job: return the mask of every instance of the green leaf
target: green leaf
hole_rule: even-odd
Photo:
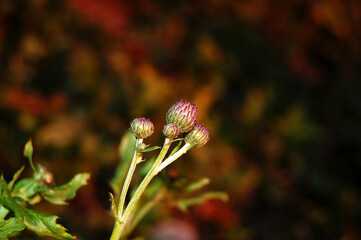
[[[31,158],[32,158],[33,153],[33,149],[32,140],[30,139],[25,145],[23,155],[24,153],[24,156],[30,159]]]
[[[28,209],[19,204],[11,195],[8,189],[8,187],[4,179],[0,177],[0,203],[6,208],[11,209],[14,213],[16,218],[26,226],[26,228],[34,232],[40,236],[48,236],[59,239],[71,239],[75,237],[66,232],[66,229],[62,226],[56,223],[57,216],[47,215],[38,212],[34,210]]]
[[[117,199],[119,198],[120,190],[123,184],[133,156],[135,150],[136,140],[136,139],[133,134],[129,131],[125,133],[121,140],[119,147],[119,155],[120,161],[116,169],[115,174],[110,184],[113,190],[114,194],[114,198]]]
[[[65,228],[62,226],[56,223],[56,221],[58,217],[53,215],[46,215],[30,209],[25,209],[27,210],[26,214],[24,218],[24,223],[28,229],[34,232],[38,235],[41,236],[48,236],[53,237],[59,239],[73,239],[74,237],[68,233],[67,233]]]
[[[153,157],[151,158],[146,160],[145,163],[144,162],[140,168],[139,167],[138,175],[143,178],[148,173],[152,166],[155,160],[155,157]]]
[[[11,181],[8,185],[9,190],[11,191],[13,187],[13,186],[17,180],[19,178],[25,167],[25,165],[23,165],[13,176],[12,180]]]
[[[122,161],[130,161],[132,158],[134,153],[136,141],[136,139],[133,134],[129,131],[125,133],[121,140],[119,147],[119,156]]]
[[[51,188],[47,189],[46,190],[41,192],[41,195],[48,201],[54,204],[58,204],[61,205],[66,204],[65,200],[73,199],[76,195],[76,191],[81,187],[87,184],[87,180],[91,177],[89,173],[79,173],[81,174],[77,174],[67,183],[58,187]]]
[[[0,221],[3,221],[5,217],[6,217],[9,212],[9,210],[4,207],[0,204]]]
[[[25,200],[26,201],[37,193],[40,189],[40,184],[39,180],[31,178],[26,178],[21,180],[16,183],[11,194],[14,197],[19,197]]]
[[[0,239],[8,239],[9,236],[15,232],[19,232],[25,229],[25,225],[22,222],[22,221],[17,218],[12,218],[0,223]]]
[[[162,179],[158,178],[155,178],[149,185],[146,189],[144,193],[144,197],[149,198],[153,197],[154,196],[161,191],[162,188],[164,188],[165,184]]]
[[[154,147],[150,147],[142,150],[137,151],[141,153],[153,151],[157,149],[158,149],[162,148],[158,146],[152,146]]]

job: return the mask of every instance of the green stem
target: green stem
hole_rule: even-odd
[[[153,178],[158,172],[157,170],[159,166],[164,158],[171,144],[169,144],[171,140],[172,139],[166,138],[163,146],[159,154],[152,167],[147,174],[137,189],[132,198],[128,204],[121,218],[121,221],[116,221],[116,223],[114,227],[112,236],[111,236],[110,240],[119,240],[122,235],[123,237],[123,233],[128,222],[129,218],[134,211],[140,198],[148,185]]]
[[[38,172],[34,165],[33,164],[32,156],[30,154],[29,159],[30,165],[34,172]]]
[[[119,217],[122,216],[123,212],[124,205],[131,180],[135,170],[136,166],[139,161],[139,158],[141,158],[142,153],[137,152],[137,145],[143,142],[143,139],[137,139],[136,142],[135,150],[132,161],[126,176],[122,189],[118,206],[117,210],[117,214]]]
[[[115,216],[115,222],[112,234],[110,239],[117,239],[117,238],[113,238],[113,234],[114,236],[118,235],[117,230],[122,223],[120,222],[118,218],[122,216],[127,193],[129,188],[130,183],[135,170],[136,166],[139,161],[139,158],[141,158],[142,153],[137,152],[137,148],[138,144],[142,143],[144,139],[137,139],[136,141],[134,154],[125,179],[124,182],[119,200],[119,203],[117,209],[117,216]]]
[[[123,235],[126,237],[132,232],[139,223],[155,206],[163,199],[166,192],[165,189],[162,189],[155,197],[143,205],[142,206],[137,213],[134,218],[135,219],[132,219],[125,231]]]
[[[195,146],[188,143],[187,142],[184,146],[175,153],[163,161],[160,165],[157,170],[157,173],[161,171],[170,164],[176,160],[181,156],[187,152],[187,151],[193,147]]]

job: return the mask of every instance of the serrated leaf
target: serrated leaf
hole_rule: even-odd
[[[15,232],[19,232],[25,229],[25,224],[21,223],[23,222],[17,218],[10,218],[5,221],[0,223],[0,239],[8,239],[9,236]]]
[[[157,149],[158,149],[162,148],[158,146],[152,146],[154,147],[150,147],[142,150],[137,151],[141,153],[153,151]]]
[[[30,209],[25,209],[27,210],[26,214],[24,218],[24,223],[28,229],[36,233],[37,235],[42,236],[48,236],[53,237],[59,239],[74,239],[74,237],[68,233],[67,233],[65,228],[59,224],[55,223],[58,218],[59,217],[52,215],[46,215]]]
[[[66,204],[66,200],[68,200],[73,199],[76,195],[77,190],[81,187],[87,184],[87,180],[91,177],[89,173],[79,173],[81,174],[76,174],[69,182],[63,185],[56,187],[47,189],[41,192],[41,195],[48,201],[54,204],[58,204],[61,205]]]
[[[15,183],[20,176],[23,171],[25,167],[25,165],[23,165],[13,176],[12,180],[11,181],[8,185],[9,190],[11,191]]]
[[[135,150],[136,140],[136,139],[133,134],[129,131],[123,135],[119,147],[119,156],[120,160],[118,165],[117,166],[113,179],[112,179],[110,184],[113,190],[115,197],[113,198],[118,199],[119,197],[120,191],[124,182],[126,175],[128,170]]]
[[[40,184],[39,180],[31,178],[26,178],[21,180],[16,183],[11,194],[14,197],[19,197],[27,201],[30,198],[36,194],[40,189]]]
[[[16,218],[26,226],[26,228],[34,232],[40,236],[48,236],[59,239],[71,239],[75,237],[66,232],[66,229],[62,226],[56,223],[57,216],[47,215],[38,212],[34,210],[28,209],[18,204],[16,200],[11,195],[8,189],[8,187],[4,179],[0,177],[0,203],[6,208],[11,209],[14,213]]]

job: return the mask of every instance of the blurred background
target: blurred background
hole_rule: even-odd
[[[118,146],[121,136],[126,133],[133,118],[143,116],[151,119],[155,125],[156,133],[145,142],[155,145],[163,144],[161,131],[165,122],[165,113],[176,100],[185,99],[195,103],[199,111],[199,122],[208,127],[212,138],[204,148],[193,149],[181,160],[172,165],[162,177],[167,178],[169,174],[195,179],[208,176],[213,182],[206,189],[229,193],[229,202],[209,201],[184,213],[170,206],[161,206],[145,219],[132,236],[143,236],[147,239],[201,240],[296,239],[304,240],[325,239],[360,240],[361,212],[360,197],[361,167],[361,2],[356,0],[278,1],[261,0],[137,1],[105,0],[1,0],[0,5],[0,169],[7,181],[27,161],[22,155],[23,146],[29,138],[33,138],[35,162],[43,164],[54,173],[57,184],[66,183],[76,172],[90,172],[92,176],[90,181],[67,206],[53,206],[45,202],[34,207],[41,212],[60,215],[60,222],[80,239],[107,239],[110,235],[113,222],[110,212],[109,183],[118,162]],[[24,176],[30,176],[29,166]],[[171,231],[176,237],[166,237]]]

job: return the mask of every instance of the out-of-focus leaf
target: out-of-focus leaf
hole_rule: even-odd
[[[40,188],[40,184],[39,180],[31,178],[25,178],[16,183],[11,194],[14,197],[19,197],[25,200],[27,200],[38,192]]]
[[[139,151],[137,151],[143,153],[144,152],[148,152],[156,150],[156,149],[160,149],[162,147],[156,146],[152,146],[154,147],[150,147]]]
[[[8,238],[12,233],[21,231],[25,229],[25,225],[22,222],[22,221],[17,218],[10,218],[5,221],[0,223],[0,239],[8,239]]]
[[[126,132],[122,138],[119,147],[119,155],[120,161],[116,169],[115,174],[110,184],[114,192],[115,198],[117,200],[120,193],[120,191],[121,187],[125,179],[132,157],[134,153],[135,149],[136,140],[133,134],[129,131]]]
[[[0,204],[0,221],[3,221],[6,216],[9,212],[9,210],[5,208]]]
[[[129,161],[131,160],[134,153],[135,146],[136,140],[133,134],[129,131],[127,131],[122,138],[121,141],[119,148],[119,156],[122,162]]]
[[[40,202],[42,199],[40,194],[36,194],[36,195],[29,199],[28,202],[30,205],[34,205]]]
[[[12,180],[11,181],[8,185],[9,190],[11,191],[15,183],[23,171],[25,167],[25,165],[23,165],[13,176]]]
[[[12,210],[14,213],[16,218],[24,224],[27,228],[35,233],[40,236],[48,236],[59,239],[71,239],[75,237],[66,232],[66,229],[62,226],[56,223],[57,216],[46,215],[38,212],[34,210],[28,209],[18,204],[16,200],[13,198],[8,190],[7,184],[3,178],[0,178],[0,203],[5,207]]]
[[[190,192],[198,190],[207,185],[210,183],[210,179],[208,178],[202,178],[202,179],[196,182],[194,182],[188,185],[185,189],[187,192]]]
[[[76,191],[81,187],[87,184],[87,180],[91,177],[89,173],[79,173],[81,174],[76,174],[69,182],[61,186],[52,188],[46,190],[41,192],[41,195],[48,201],[54,204],[60,204],[58,205],[66,204],[65,200],[73,199],[76,195]]]
[[[154,161],[155,161],[155,159],[153,156],[152,158],[145,160],[145,164],[144,162],[141,167],[139,169],[139,176],[142,177],[143,177],[148,173],[152,166]]]
[[[180,210],[185,212],[191,206],[198,205],[203,203],[208,200],[213,199],[217,199],[221,200],[225,202],[228,201],[229,198],[227,194],[223,192],[208,192],[199,196],[191,198],[184,198],[176,200],[176,204],[177,206]]]
[[[165,183],[159,178],[155,178],[151,183],[146,189],[144,195],[145,197],[149,197],[149,198],[154,196],[155,195],[160,191],[161,191],[162,187],[164,187]]]

